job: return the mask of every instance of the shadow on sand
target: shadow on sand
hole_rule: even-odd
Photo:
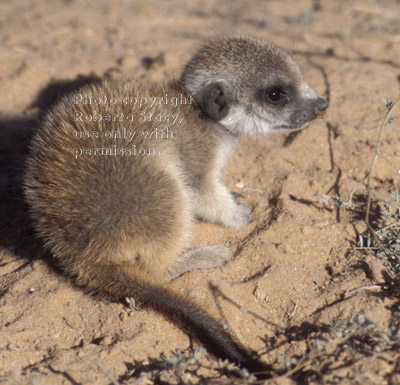
[[[53,81],[40,91],[30,107],[36,111],[32,116],[10,117],[4,118],[0,116],[0,249],[5,249],[22,258],[33,259],[48,257],[41,241],[35,235],[33,229],[28,207],[24,199],[22,185],[25,165],[29,150],[29,144],[38,126],[48,110],[54,105],[66,94],[77,90],[84,85],[97,83],[102,80],[96,76],[80,76],[73,80],[61,81]]]

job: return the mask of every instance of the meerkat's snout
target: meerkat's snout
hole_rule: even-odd
[[[324,97],[320,96],[319,96],[317,100],[315,102],[314,106],[315,113],[317,117],[322,116],[328,107],[328,102]]]
[[[325,112],[328,106],[328,101],[323,97],[319,96],[315,103],[315,108],[321,112]]]
[[[314,114],[311,118],[314,119],[318,117],[322,116],[328,107],[328,101],[323,97],[310,88],[306,83],[302,83],[304,84],[300,87],[300,92],[301,96],[305,101],[308,106],[310,106],[311,110]]]

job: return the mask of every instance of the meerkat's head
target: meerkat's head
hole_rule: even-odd
[[[246,136],[269,132],[295,130],[301,129],[309,122],[321,114],[328,106],[327,101],[310,88],[305,82],[298,67],[290,57],[280,49],[269,43],[246,37],[235,37],[226,39],[214,40],[203,46],[186,66],[181,78],[181,82],[192,96],[206,118],[220,123],[233,134]]]

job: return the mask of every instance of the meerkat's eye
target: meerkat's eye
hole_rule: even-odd
[[[288,97],[286,92],[281,88],[283,87],[275,86],[266,91],[266,99],[269,103],[277,105],[286,103],[288,101]]]

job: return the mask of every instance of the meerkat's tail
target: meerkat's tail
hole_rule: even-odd
[[[206,349],[210,353],[219,358],[226,359],[246,369],[252,373],[263,372],[262,378],[271,377],[268,373],[272,370],[268,365],[264,364],[252,356],[249,351],[233,339],[231,335],[214,319],[196,305],[188,300],[163,288],[139,282],[113,266],[99,266],[91,266],[91,274],[98,274],[97,278],[101,278],[102,286],[99,292],[93,286],[93,291],[112,299],[117,300],[128,296],[132,296],[143,305],[160,313],[175,324],[179,325],[184,331],[199,341]],[[88,287],[86,282],[84,286]]]

